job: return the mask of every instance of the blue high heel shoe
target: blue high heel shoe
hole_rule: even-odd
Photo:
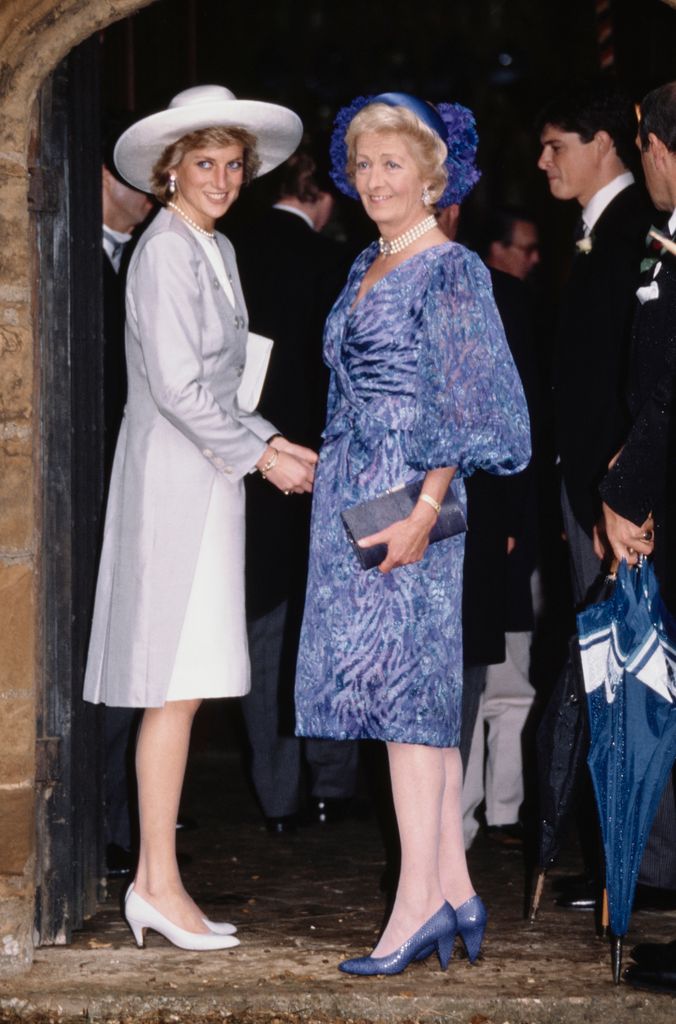
[[[377,958],[371,956],[349,959],[340,963],[338,968],[343,972],[359,975],[392,975],[400,973],[414,960],[423,958],[420,953],[427,948],[426,956],[430,955],[436,947],[442,971],[446,969],[451,958],[458,925],[456,915],[449,903],[445,902],[440,909],[394,952],[386,956]]]
[[[475,962],[479,954],[488,917],[486,909],[480,897],[475,894],[455,911],[457,920],[457,931],[464,943],[468,958],[471,964]],[[434,946],[429,945],[420,950],[415,959],[424,960],[433,952]]]
[[[476,893],[458,908],[456,912],[458,931],[464,943],[468,958],[471,964],[475,962],[479,954],[488,917],[486,909],[480,897]]]

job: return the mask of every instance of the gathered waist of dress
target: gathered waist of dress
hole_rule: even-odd
[[[394,396],[383,396],[363,402],[351,401],[344,397],[337,410],[327,424],[322,436],[326,439],[335,438],[354,430],[369,433],[373,432],[376,436],[390,430],[410,430],[414,423],[416,412],[416,403],[414,397]]]

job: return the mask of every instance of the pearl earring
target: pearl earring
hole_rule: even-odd
[[[176,193],[176,179],[175,175],[170,175],[169,178],[167,189],[169,195],[172,196]]]
[[[428,186],[423,186],[421,197],[423,205],[428,206],[431,204],[431,196]]]

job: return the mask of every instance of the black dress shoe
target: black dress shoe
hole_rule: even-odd
[[[642,943],[634,947],[631,951],[630,956],[639,966],[654,970],[676,971],[676,940],[666,943]]]
[[[559,895],[555,902],[556,906],[566,909],[581,911],[592,911],[596,908],[598,896],[598,888],[595,882],[586,879],[582,881],[572,881],[559,889]]]
[[[270,817],[266,817],[265,820],[266,829],[271,833],[275,835],[286,835],[295,831],[297,827],[297,815],[286,815],[288,816]]]
[[[518,822],[515,823],[502,825],[490,825],[486,827],[486,833],[489,839],[503,846],[510,847],[523,847],[524,835],[523,826]]]
[[[131,851],[114,843],[109,843],[106,848],[106,872],[108,878],[122,878],[129,876],[135,865],[135,858]]]
[[[624,973],[624,980],[633,987],[676,996],[676,970],[655,970],[636,964],[627,968]]]
[[[564,875],[556,877],[551,880],[551,885],[554,890],[558,892],[566,889],[571,885],[587,884],[594,885],[595,881],[593,876],[584,873],[572,875]]]

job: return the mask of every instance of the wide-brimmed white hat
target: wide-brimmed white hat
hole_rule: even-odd
[[[275,168],[292,154],[300,142],[303,128],[300,118],[288,108],[267,102],[237,99],[229,89],[218,85],[203,85],[184,90],[172,99],[167,109],[144,118],[127,129],[117,142],[114,151],[115,164],[121,175],[137,189],[150,192],[152,170],[165,148],[189,132],[217,126],[236,126],[245,128],[256,137],[258,155],[261,161],[259,176]]]

